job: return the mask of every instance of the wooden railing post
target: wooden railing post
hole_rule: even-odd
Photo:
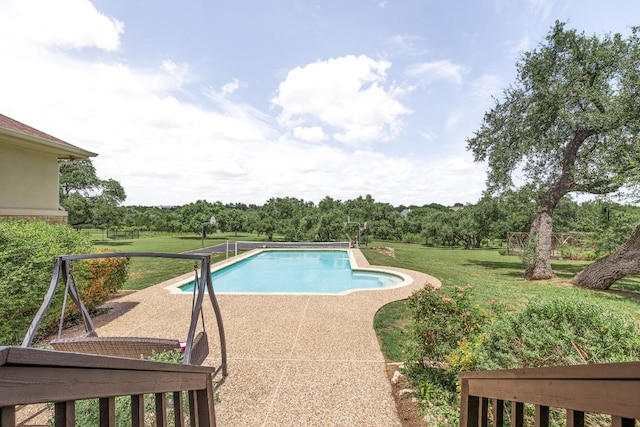
[[[478,423],[479,427],[487,427],[488,425],[488,407],[489,399],[485,397],[481,397],[479,401],[479,418]]]
[[[468,416],[469,418],[468,409],[468,400],[469,396],[468,395],[469,389],[468,384],[468,380],[463,378],[461,381],[460,412],[459,417],[460,421],[459,426],[462,427],[466,427],[468,423]]]
[[[215,403],[215,397],[213,387],[213,377],[209,374],[206,389],[196,390],[195,395],[197,425],[201,427],[216,427],[214,401]]]
[[[15,406],[8,406],[6,407],[0,407],[0,427],[14,427],[16,422],[16,413]]]
[[[144,414],[145,410],[144,405],[144,395],[131,395],[131,411],[132,427],[144,427]]]
[[[460,427],[477,427],[479,418],[479,398],[476,396],[469,396],[469,384],[467,379],[462,379],[461,392],[461,404]]]
[[[616,416],[612,416],[612,427],[635,427],[637,422],[633,419],[624,418]]]
[[[194,426],[196,427],[198,426],[197,421],[197,415],[196,411],[197,401],[197,396],[195,391],[189,391],[188,393],[189,409],[189,414],[190,426]]]
[[[500,427],[504,425],[504,401],[499,399],[493,399],[493,427]]]
[[[100,427],[115,427],[116,423],[115,418],[115,397],[109,397],[107,398],[100,398],[99,401]]]
[[[75,401],[68,401],[64,402],[59,402],[55,403],[54,410],[54,419],[55,427],[75,427]]]
[[[566,423],[567,427],[584,427],[584,412],[567,409],[566,412]]]
[[[167,401],[165,393],[155,393],[155,403],[156,427],[167,427]]]
[[[178,391],[173,393],[173,407],[174,415],[175,427],[183,427],[184,425],[183,397],[183,393]]]
[[[535,427],[549,427],[549,407],[547,406],[535,405]]]
[[[524,427],[524,404],[521,402],[511,401],[511,426],[516,427]]]

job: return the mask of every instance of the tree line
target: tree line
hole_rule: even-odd
[[[458,203],[451,207],[434,203],[422,205],[398,206],[376,201],[370,194],[344,201],[327,196],[317,203],[291,197],[270,198],[262,205],[200,200],[181,206],[121,206],[125,193],[115,180],[104,181],[97,178],[89,159],[61,166],[62,205],[69,211],[69,224],[77,228],[100,228],[199,234],[203,232],[252,233],[265,236],[269,240],[276,238],[288,241],[332,241],[357,240],[365,244],[371,239],[408,242],[439,246],[478,248],[490,241],[504,240],[508,232],[527,232],[536,214],[536,205],[540,195],[530,186],[492,196],[486,195],[473,205]],[[604,256],[614,251],[624,242],[640,219],[640,208],[600,199],[578,203],[570,198],[563,198],[554,211],[554,231],[558,233],[582,233],[584,241],[591,242],[595,256]],[[116,199],[110,188],[121,188]],[[216,217],[216,225],[210,225],[210,217]],[[78,177],[85,177],[84,185]]]

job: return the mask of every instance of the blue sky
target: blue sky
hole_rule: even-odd
[[[515,64],[522,53],[541,43],[556,19],[586,33],[630,32],[629,26],[640,24],[640,1],[467,0],[453,1],[384,0],[310,1],[297,0],[177,1],[103,0],[0,0],[0,112],[100,155],[94,161],[99,177],[117,179],[128,193],[126,204],[155,205],[184,204],[199,200],[264,204],[271,197],[294,197],[316,202],[327,196],[343,200],[371,194],[377,201],[406,205],[475,203],[484,189],[485,165],[474,163],[465,141],[480,125],[483,115],[515,77]]]

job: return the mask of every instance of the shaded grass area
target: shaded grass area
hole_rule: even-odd
[[[138,239],[98,240],[94,240],[94,247],[115,252],[154,252],[177,253],[198,249],[202,247],[201,236],[193,235],[163,234],[165,235],[143,235]],[[193,261],[156,258],[132,258],[130,262],[129,277],[122,289],[127,290],[139,290],[162,282],[194,270]],[[265,240],[256,235],[243,234],[237,237],[233,234],[220,233],[208,236],[204,243],[205,247],[216,245],[227,241],[244,240]],[[226,253],[211,255],[211,262],[214,263],[226,259]]]
[[[364,249],[363,252],[371,264],[392,266],[410,269],[427,273],[441,280],[443,287],[464,286],[470,284],[474,286],[473,299],[481,308],[496,303],[504,306],[511,311],[516,311],[532,300],[551,299],[562,297],[595,302],[605,310],[620,313],[640,321],[640,277],[628,277],[616,283],[610,290],[605,292],[585,290],[571,286],[567,281],[590,263],[577,261],[553,261],[552,266],[558,278],[544,281],[529,282],[522,279],[523,267],[519,257],[500,255],[496,249],[481,249],[471,250],[427,247],[420,245],[396,243],[385,245],[395,247],[395,259],[372,249]],[[394,347],[401,345],[402,340],[397,339],[405,334],[411,319],[409,309],[396,306],[406,306],[406,300],[383,307],[378,313],[374,325],[378,334],[384,354],[390,360],[401,361],[402,351]],[[385,320],[377,320],[380,316]]]

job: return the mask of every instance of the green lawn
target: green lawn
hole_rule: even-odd
[[[141,233],[140,239],[133,239],[103,240],[98,232],[90,235],[99,239],[93,241],[95,248],[116,252],[155,252],[178,253],[201,248],[202,244],[201,237],[193,234],[188,235],[174,234],[159,234]],[[193,262],[186,260],[177,260],[158,258],[132,258],[130,262],[129,278],[122,289],[129,290],[139,290],[191,271],[193,271]],[[230,251],[234,250],[231,242],[238,240],[259,241],[265,239],[256,235],[241,234],[236,237],[233,233],[220,233],[207,236],[204,242],[204,247],[211,246],[230,241]],[[212,264],[225,259],[225,254],[214,254],[211,258]]]
[[[566,282],[589,263],[572,261],[556,261],[551,264],[559,279],[535,282],[528,282],[522,279],[523,267],[519,257],[499,255],[497,249],[482,249],[472,250],[426,247],[421,245],[394,243],[379,244],[395,247],[395,258],[391,258],[371,249],[362,250],[371,264],[393,266],[425,272],[441,280],[444,287],[473,285],[475,302],[481,306],[486,306],[492,301],[514,309],[522,307],[530,300],[569,297],[593,301],[599,304],[605,310],[620,312],[640,321],[640,278],[636,277],[623,279],[614,285],[610,291],[602,292],[584,290],[573,287]],[[397,361],[402,360],[403,354],[397,343],[402,339],[404,329],[409,323],[410,314],[404,301],[384,306],[378,313],[374,325],[378,333],[384,352],[388,359]]]

